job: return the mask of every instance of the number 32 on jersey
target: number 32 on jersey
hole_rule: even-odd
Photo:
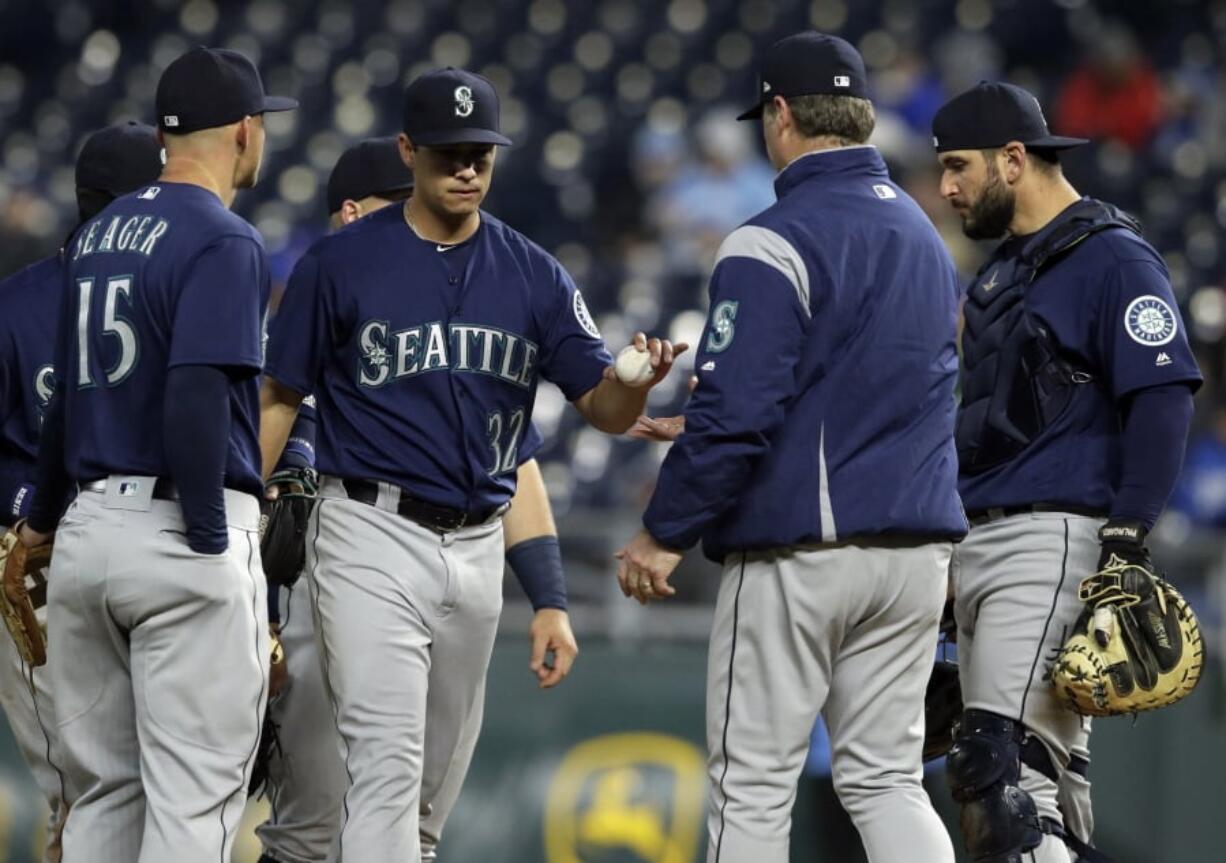
[[[94,380],[90,368],[91,334],[97,331],[101,337],[117,340],[118,358],[111,367],[105,370],[105,386],[113,386],[123,381],[132,371],[138,355],[137,337],[133,325],[118,310],[120,298],[129,309],[132,302],[133,279],[131,275],[109,277],[103,286],[105,293],[101,321],[93,320],[92,303],[96,280],[92,278],[78,279],[79,303],[77,314],[78,373],[77,387],[83,389],[95,386],[100,382]]]

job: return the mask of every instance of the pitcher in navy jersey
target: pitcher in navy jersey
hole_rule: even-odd
[[[198,48],[173,61],[158,83],[156,105],[168,162],[158,182],[118,199],[79,229],[65,250],[65,292],[56,341],[57,388],[47,408],[35,496],[22,537],[26,543],[57,534],[48,595],[51,672],[68,814],[63,835],[64,860],[206,863],[228,859],[238,824],[266,696],[268,643],[265,588],[258,553],[258,385],[262,321],[270,283],[262,241],[252,227],[228,211],[237,191],[255,183],[263,151],[263,112],[293,108],[294,101],[265,96],[256,67],[238,53]],[[62,517],[63,503],[73,487],[79,492]]]
[[[419,77],[406,89],[401,155],[415,174],[415,192],[406,205],[385,208],[314,244],[297,266],[270,334],[262,410],[264,465],[275,464],[302,394],[313,393],[319,408],[317,450],[322,495],[308,533],[307,564],[326,680],[331,691],[349,779],[335,856],[338,860],[435,860],[437,839],[470,761],[479,731],[484,682],[501,606],[503,514],[514,491],[521,441],[530,420],[538,378],[556,383],[592,425],[614,434],[628,429],[646,401],[647,387],[632,389],[616,381],[607,350],[578,290],[557,261],[522,235],[479,209],[493,173],[496,146],[511,143],[498,132],[498,98],[488,80],[464,71],[446,68]],[[663,378],[683,346],[638,336],[657,370],[649,386]]]
[[[54,333],[64,284],[60,252],[0,281],[0,302],[21,313],[0,316],[0,500],[5,504],[0,513],[0,525],[9,526],[27,515],[33,496],[39,440],[44,413],[54,388]],[[63,813],[62,789],[55,755],[55,721],[48,669],[25,667],[10,638],[0,638],[0,700],[15,740],[51,810],[44,859],[49,863],[60,860],[60,831]],[[76,162],[76,178],[79,224],[89,220],[116,197],[153,182],[162,168],[162,148],[152,127],[130,121],[102,129],[88,137]],[[45,625],[45,591],[32,591],[36,614]]]
[[[269,713],[279,732],[268,770],[270,818],[256,830],[264,850],[260,863],[324,863],[341,818],[341,801],[347,782],[332,711],[324,686],[315,637],[315,627],[304,580],[281,592],[281,605],[270,602],[270,614],[279,610],[280,637],[286,651],[290,685],[270,702]],[[556,529],[536,454],[544,442],[534,424],[529,424],[519,448],[515,496],[504,520],[505,556],[533,607],[530,668],[542,689],[552,688],[567,676],[578,650],[566,611],[567,593]],[[400,157],[397,139],[392,136],[363,141],[343,153],[329,178],[327,195],[331,227],[335,230],[410,197],[414,177]],[[282,491],[315,484],[305,472],[314,470],[315,412],[314,399],[304,399],[281,459],[268,484]],[[421,822],[422,842],[435,843],[450,803],[435,807]],[[461,776],[438,762],[426,768],[423,784],[433,787],[435,773],[445,772],[453,783],[437,793],[446,798],[459,794]]]

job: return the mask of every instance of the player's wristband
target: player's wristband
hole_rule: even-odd
[[[1128,544],[1138,546],[1143,545],[1147,534],[1147,530],[1144,524],[1137,520],[1111,518],[1099,530],[1098,535],[1100,543]]]
[[[567,610],[567,590],[558,540],[554,535],[538,537],[520,542],[506,552],[506,558],[535,611],[547,608]]]
[[[288,441],[277,466],[277,471],[292,469],[300,469],[314,470],[314,453],[308,442],[300,438],[291,437]]]
[[[8,508],[4,515],[4,523],[11,524],[28,516],[35,489],[34,485],[30,483],[20,483],[13,491]]]

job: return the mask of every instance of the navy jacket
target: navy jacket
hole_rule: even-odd
[[[964,536],[967,527],[957,493],[957,460],[953,440],[957,367],[956,330],[959,284],[954,265],[931,222],[909,196],[891,181],[877,149],[865,146],[815,152],[795,160],[776,178],[777,203],[732,233],[721,246],[710,284],[711,314],[695,361],[700,382],[686,410],[686,431],[671,447],[643,523],[659,542],[684,549],[703,539],[707,556],[719,561],[732,551],[777,548],[879,535]]]

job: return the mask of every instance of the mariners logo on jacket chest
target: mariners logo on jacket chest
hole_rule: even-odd
[[[535,381],[538,346],[522,336],[494,328],[462,323],[433,322],[393,331],[387,321],[369,320],[359,328],[357,345],[359,350],[358,373],[359,385],[367,387],[380,387],[398,380],[436,371],[450,371],[493,376],[516,386],[527,388]]]

